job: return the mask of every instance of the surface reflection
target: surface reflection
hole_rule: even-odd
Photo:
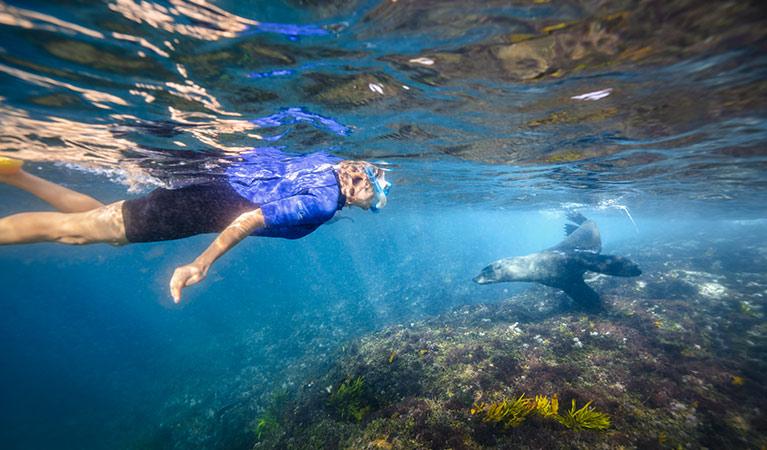
[[[510,188],[545,188],[553,183],[566,189],[630,192],[637,188],[668,192],[664,182],[685,180],[679,192],[699,197],[701,182],[727,171],[729,181],[758,174],[748,160],[762,156],[753,129],[764,126],[765,68],[767,61],[763,47],[767,27],[760,8],[750,3],[699,4],[690,0],[599,3],[587,2],[424,2],[405,0],[348,5],[343,2],[288,2],[289,6],[261,5],[250,9],[219,2],[114,0],[89,9],[16,7],[0,3],[0,70],[4,128],[3,151],[19,151],[41,161],[51,161],[42,139],[57,139],[50,130],[78,130],[79,137],[57,138],[79,142],[54,157],[85,166],[146,168],[153,157],[161,170],[187,164],[192,152],[200,159],[236,154],[267,141],[301,152],[331,148],[339,154],[362,159],[405,160],[406,177],[437,181],[441,163],[458,161],[469,166],[454,178],[457,198],[487,199],[480,186],[495,183],[485,170],[488,164],[501,176],[523,165]],[[431,195],[427,182],[413,185],[413,197],[425,198]],[[420,160],[437,162],[416,169],[408,169]],[[739,156],[726,162],[711,155]],[[49,128],[37,135],[28,131],[38,127]],[[503,203],[517,201],[511,191]],[[755,123],[750,128],[727,123]],[[18,150],[8,143],[23,142]]]
[[[68,34],[75,34],[79,33],[90,37],[100,39],[104,37],[102,33],[80,25],[68,22],[47,14],[40,13],[35,11],[13,7],[0,1],[0,24],[19,27],[26,29],[33,29],[42,31],[61,32]]]
[[[171,0],[170,7],[147,1],[136,2],[132,0],[116,0],[108,5],[110,9],[119,13],[127,19],[139,23],[145,23],[150,26],[171,33],[203,40],[215,40],[235,37],[241,32],[246,30],[249,25],[257,25],[257,22],[231,14],[207,2],[200,0],[191,1]],[[192,23],[179,23],[180,20],[187,20]]]

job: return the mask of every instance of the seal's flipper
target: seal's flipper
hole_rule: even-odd
[[[577,259],[578,263],[586,270],[613,276],[628,277],[638,276],[642,273],[637,265],[627,258],[615,255],[602,255],[585,252],[578,252],[573,254],[573,258]]]
[[[568,236],[574,232],[578,227],[577,225],[569,224],[569,223],[564,225],[565,232],[566,236]]]
[[[588,220],[586,217],[579,212],[575,210],[570,210],[567,215],[568,219],[569,220],[579,225],[581,225]]]
[[[569,283],[556,286],[561,289],[577,303],[581,307],[585,309],[599,309],[602,305],[599,295],[582,280],[584,279],[573,279]]]
[[[579,226],[557,245],[548,249],[550,251],[564,252],[577,251],[588,251],[598,253],[601,251],[601,237],[595,223],[588,220]]]

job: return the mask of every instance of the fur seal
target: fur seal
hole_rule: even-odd
[[[566,238],[556,245],[543,251],[524,256],[505,258],[492,263],[484,268],[473,280],[479,284],[520,281],[525,282],[537,282],[563,291],[580,306],[587,309],[597,309],[601,307],[600,296],[584,282],[583,275],[588,271],[623,277],[632,277],[642,275],[638,266],[627,258],[615,255],[601,255],[601,237],[595,223],[577,212],[569,212],[568,219],[578,225],[565,224]]]

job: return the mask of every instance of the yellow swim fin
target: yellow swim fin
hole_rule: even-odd
[[[23,164],[22,160],[1,156],[0,157],[0,174],[13,174],[19,172]]]

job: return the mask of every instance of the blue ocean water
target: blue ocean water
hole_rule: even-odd
[[[246,410],[257,416],[269,391],[298,386],[351,339],[396,324],[408,324],[464,306],[501,302],[529,288],[527,284],[476,285],[470,281],[487,262],[548,248],[561,240],[566,210],[577,209],[598,223],[606,251],[632,255],[664,242],[684,253],[722,244],[726,249],[711,273],[745,271],[767,286],[767,177],[767,65],[765,13],[759,2],[559,1],[480,2],[283,0],[274,2],[83,0],[75,2],[0,2],[0,155],[21,158],[29,172],[109,202],[201,180],[244,150],[275,146],[299,153],[327,150],[338,157],[369,160],[387,169],[394,186],[387,206],[378,216],[362,210],[342,210],[339,220],[298,241],[249,238],[216,263],[204,282],[185,289],[180,306],[171,302],[167,284],[174,269],[195,259],[214,238],[208,235],[170,242],[122,247],[43,244],[0,247],[0,399],[0,439],[3,448],[249,448],[248,421],[229,412]],[[27,193],[0,184],[0,215],[52,209]],[[758,290],[747,294],[757,311],[765,292]],[[664,271],[656,262],[637,260],[638,265]],[[677,264],[669,253],[667,270]]]

